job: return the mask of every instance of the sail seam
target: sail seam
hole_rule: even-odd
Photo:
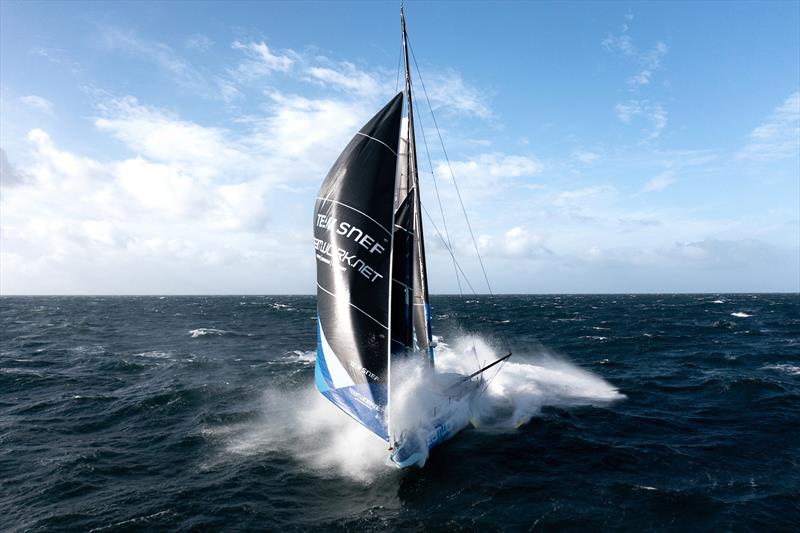
[[[393,233],[387,229],[375,219],[363,212],[347,204],[334,200],[328,198],[320,197],[316,197],[317,200],[322,200],[324,204],[324,202],[329,202],[337,204],[350,209],[359,213],[367,218],[373,222],[390,235]]]
[[[346,302],[352,307],[374,321],[383,328],[388,330],[389,328],[371,315],[352,303],[353,302]],[[317,282],[317,287],[337,299],[342,299],[332,292],[327,290],[318,283]]]
[[[377,142],[381,144],[391,151],[397,158],[397,152],[390,147],[384,142],[379,139],[373,137],[361,132],[358,132],[355,134],[363,136],[369,139]]]

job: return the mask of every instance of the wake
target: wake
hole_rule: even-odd
[[[435,392],[432,382],[436,377],[421,363],[409,360],[393,367],[393,376],[404,376],[392,382],[392,425],[398,433],[402,431],[426,434],[434,417],[448,411],[457,425],[512,431],[538,415],[545,406],[566,407],[584,405],[600,406],[625,398],[616,388],[600,377],[541,348],[530,354],[514,354],[510,360],[487,371],[474,400],[452,410],[451,399]],[[289,454],[310,471],[326,476],[343,476],[362,482],[369,482],[382,475],[390,475],[393,470],[386,466],[387,444],[322,397],[309,382],[308,388],[287,391],[275,389],[264,391],[262,417],[256,424],[209,431],[223,437],[227,453],[246,456],[268,453]],[[437,375],[453,373],[464,377],[502,356],[478,335],[457,338],[452,347],[440,341],[435,351]]]

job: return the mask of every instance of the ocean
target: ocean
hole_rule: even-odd
[[[696,295],[527,295],[468,298],[435,295],[431,301],[434,333],[441,338],[437,361],[464,369],[512,349],[514,355],[498,374],[487,375],[486,399],[478,424],[433,450],[424,467],[400,471],[384,465],[385,445],[323,400],[313,389],[316,300],[309,296],[2,297],[0,303],[0,531],[304,531],[309,530],[364,531],[695,530],[796,531],[800,529],[800,302],[798,294],[700,294]],[[475,345],[480,356],[465,360],[463,349]]]

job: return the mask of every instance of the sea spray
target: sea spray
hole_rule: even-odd
[[[512,359],[487,371],[480,380],[474,377],[471,387],[478,390],[468,402],[459,401],[457,392],[439,392],[504,354],[480,336],[469,335],[457,338],[451,346],[439,340],[436,349],[436,373],[431,373],[421,359],[411,359],[393,364],[392,423],[394,435],[424,440],[430,433],[435,419],[448,411],[455,426],[462,427],[469,425],[513,430],[538,414],[543,406],[603,405],[625,397],[614,386],[597,376],[540,347],[529,353],[515,353]],[[239,427],[223,433],[227,451],[236,454],[282,453],[292,456],[309,469],[325,476],[343,476],[363,482],[371,482],[379,475],[390,475],[385,463],[388,454],[387,444],[325,399],[309,384],[308,388],[289,390],[270,389],[264,392],[262,417],[255,425]]]
[[[543,406],[602,405],[625,397],[618,390],[603,379],[540,347],[531,354],[516,354],[509,360],[494,367],[464,385],[458,385],[465,377],[500,358],[504,353],[495,349],[484,339],[478,336],[468,335],[457,338],[452,348],[440,339],[435,349],[436,372],[430,372],[425,364],[416,359],[402,362],[393,367],[392,421],[396,434],[424,443],[445,412],[450,417],[449,424],[457,429],[468,426],[514,429],[530,421],[532,417],[539,414]]]

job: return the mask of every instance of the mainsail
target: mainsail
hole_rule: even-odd
[[[383,439],[388,440],[387,422],[389,341],[390,337],[390,291],[395,182],[403,94],[399,93],[356,134],[331,168],[319,191],[315,205],[314,230],[317,267],[318,337],[315,379],[318,390],[340,408]]]

